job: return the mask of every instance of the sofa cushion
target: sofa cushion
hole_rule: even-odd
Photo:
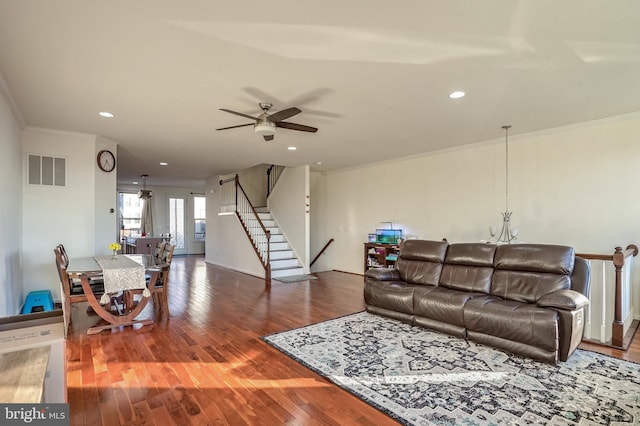
[[[415,286],[409,285],[403,282],[397,281],[379,281],[367,279],[364,290],[365,304],[387,309],[393,311],[409,314],[413,314],[413,295]]]
[[[564,246],[530,244],[501,245],[496,249],[495,262],[495,270],[492,278],[490,294],[509,300],[527,303],[535,303],[545,294],[559,290],[570,289],[571,285],[570,277],[573,270],[575,256],[573,248]]]
[[[458,243],[454,244],[449,244],[444,261],[445,264],[458,265],[489,267],[493,268],[495,255],[497,246],[493,244],[481,243]]]
[[[407,260],[399,258],[396,263],[401,279],[406,282],[411,284],[432,285],[437,286],[439,281],[442,270],[442,264],[438,263],[412,260]]]
[[[556,311],[539,307],[534,304],[522,303],[509,300],[503,300],[494,296],[485,296],[471,299],[464,305],[464,324],[468,330],[509,340],[540,348],[546,351],[557,351],[558,345],[558,315]]]
[[[399,256],[404,259],[417,260],[440,263],[443,263],[447,250],[448,242],[444,241],[414,240],[405,240],[401,246]]]
[[[476,293],[465,291],[460,291],[452,289],[440,287],[422,286],[414,290],[414,314],[418,317],[423,317],[462,327],[464,326],[463,311],[463,307],[467,301],[475,297],[485,296],[485,293]]]
[[[493,272],[493,268],[456,265],[449,265],[445,264],[442,271],[439,285],[448,288],[464,291],[481,292],[489,295]]]
[[[401,279],[400,276],[399,271],[395,269],[385,268],[369,268],[365,273],[365,278],[371,278],[380,281],[397,281]]]
[[[498,246],[496,251],[494,265],[497,270],[509,270],[552,273],[564,275],[571,275],[574,267],[575,255],[573,247],[552,245],[530,244],[514,244],[512,245],[504,245]]]
[[[582,294],[572,290],[561,290],[546,294],[537,301],[538,306],[543,307],[547,307],[568,310],[576,310],[589,305],[589,300]]]
[[[447,251],[440,279],[439,285],[448,288],[464,291],[480,292],[488,294],[490,290],[491,279],[493,272],[493,265],[496,246],[491,244],[479,243],[466,243],[462,244],[451,244]]]
[[[434,285],[438,285],[443,263],[447,249],[448,243],[444,241],[408,240],[402,244],[396,266],[400,274],[401,279],[406,282],[411,284]]]
[[[570,288],[570,278],[565,275],[512,271],[496,270],[493,275],[490,294],[499,297],[503,299],[526,303],[535,303],[545,294],[556,291]]]

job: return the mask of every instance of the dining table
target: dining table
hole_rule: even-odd
[[[104,330],[125,326],[138,324],[142,326],[153,324],[153,318],[136,319],[149,301],[151,294],[148,288],[148,283],[155,283],[162,275],[169,265],[161,259],[149,254],[128,254],[126,255],[114,255],[70,258],[67,268],[67,272],[71,278],[81,280],[84,293],[90,306],[106,323],[96,325],[88,328],[87,334],[97,334]],[[104,283],[104,293],[96,295],[92,287],[92,281],[102,279]],[[136,295],[142,296],[136,299]]]

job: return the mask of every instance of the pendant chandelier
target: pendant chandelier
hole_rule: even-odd
[[[489,227],[490,234],[492,238],[492,242],[499,244],[509,244],[517,242],[518,230],[517,228],[511,229],[511,219],[512,213],[509,209],[508,199],[509,191],[509,167],[508,132],[512,125],[505,125],[501,127],[505,130],[505,211],[501,213],[503,218],[502,227],[499,234],[494,227]]]
[[[151,195],[151,190],[147,190],[146,187],[146,182],[148,175],[144,174],[140,176],[143,180],[143,189],[138,192],[138,196],[140,200],[141,199],[146,200],[151,198],[152,194]]]

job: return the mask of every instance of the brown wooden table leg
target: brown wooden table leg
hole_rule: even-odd
[[[124,315],[115,315],[106,309],[101,305],[93,292],[89,283],[89,279],[86,275],[82,275],[81,279],[84,292],[90,305],[100,317],[110,324],[91,327],[88,329],[87,334],[96,334],[106,329],[110,329],[114,327],[138,324],[145,325],[153,324],[153,319],[141,320],[135,320],[135,317],[139,315],[148,302],[150,297],[144,297],[144,295],[137,305],[133,306],[133,291],[125,291],[123,296],[125,307],[125,311]]]

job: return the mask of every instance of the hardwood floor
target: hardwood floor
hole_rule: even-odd
[[[264,280],[205,264],[202,256],[192,257],[174,257],[171,268],[169,292],[171,319],[157,318],[157,324],[136,329],[126,327],[88,336],[85,331],[99,319],[87,313],[84,304],[75,305],[67,344],[68,394],[72,424],[107,425],[130,424],[184,425],[193,424],[266,425],[289,424],[309,425],[332,424],[390,425],[396,422],[263,342],[261,336],[364,310],[362,276],[333,272],[320,273],[318,280],[286,284],[274,280],[270,292],[264,292]],[[151,305],[144,313],[158,316]]]
[[[90,336],[85,331],[100,318],[87,312],[85,304],[75,304],[67,343],[68,395],[72,425],[117,425],[121,424],[168,425],[275,425],[284,424],[309,425],[398,425],[395,421],[260,340],[262,336],[364,310],[362,276],[333,272],[318,273],[318,280],[286,284],[274,280],[270,292],[265,292],[263,280],[206,264],[202,256],[174,257],[171,268],[169,295],[171,319],[167,321],[149,304],[143,314],[155,316],[156,324],[136,329],[125,327]],[[625,353],[604,348],[596,348],[609,354],[640,362],[640,338],[636,336],[631,349]]]

